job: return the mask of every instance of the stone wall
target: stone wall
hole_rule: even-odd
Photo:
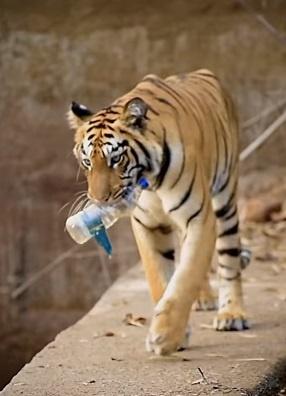
[[[245,120],[285,97],[286,85],[285,65],[286,49],[281,43],[235,1],[188,0],[139,2],[127,0],[37,1],[2,0],[0,16],[0,109],[1,135],[0,158],[2,227],[0,233],[0,333],[2,337],[0,353],[5,363],[2,379],[7,373],[7,368],[17,366],[15,355],[5,354],[5,347],[15,345],[24,361],[58,331],[88,310],[111,282],[137,259],[136,249],[128,226],[119,224],[112,232],[116,255],[112,261],[103,258],[95,246],[90,243],[58,265],[17,299],[11,299],[11,293],[27,279],[74,245],[64,233],[64,223],[68,210],[59,211],[63,206],[74,198],[74,194],[84,188],[80,180],[76,181],[77,166],[71,154],[73,134],[68,130],[65,114],[71,100],[78,100],[97,110],[130,88],[146,74],[152,72],[163,76],[204,67],[214,70],[229,88],[238,105],[241,119]],[[272,138],[270,143],[244,164],[243,171],[272,164],[285,165],[285,126]],[[253,0],[251,4],[257,12],[262,12],[280,32],[286,31],[285,0]],[[256,136],[272,119],[268,119],[242,134],[243,145]]]

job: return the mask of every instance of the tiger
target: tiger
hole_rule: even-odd
[[[216,75],[206,68],[191,72],[162,78],[152,74],[145,76],[135,87],[108,106],[95,113],[82,104],[72,102],[68,115],[70,127],[75,131],[74,153],[84,171],[87,182],[87,196],[92,202],[102,205],[111,205],[119,201],[127,190],[136,187],[140,178],[148,179],[148,188],[142,191],[136,204],[130,215],[132,227],[154,306],[154,310],[146,341],[146,350],[159,355],[167,355],[190,345],[189,320],[195,301],[203,295],[205,309],[213,308],[215,298],[208,279],[212,258],[216,250],[218,281],[218,311],[213,322],[214,329],[221,331],[243,330],[249,327],[244,307],[241,274],[241,248],[237,201],[239,143],[239,125],[237,113],[233,100]]]

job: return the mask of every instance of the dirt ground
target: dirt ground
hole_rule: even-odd
[[[152,309],[141,267],[137,266],[116,282],[89,313],[75,325],[63,332],[28,364],[21,371],[0,394],[4,396],[33,395],[41,396],[64,395],[72,396],[85,395],[175,396],[190,395],[196,396],[217,395],[242,395],[247,396],[284,395],[286,390],[286,227],[284,205],[282,201],[279,210],[267,213],[273,220],[264,222],[246,222],[242,227],[244,245],[251,247],[253,254],[252,264],[244,271],[245,301],[251,324],[251,329],[243,332],[215,332],[211,327],[213,312],[193,312],[191,320],[192,326],[192,345],[190,350],[178,353],[170,357],[156,357],[145,352],[144,341],[151,318]],[[272,187],[273,177],[269,179],[268,188],[256,191],[255,179],[242,182],[242,189],[246,188],[250,196],[265,203],[274,196],[275,187],[283,187],[281,180],[283,173],[275,172],[276,182]],[[127,324],[125,318],[128,313],[139,319]],[[272,194],[268,195],[270,185]]]

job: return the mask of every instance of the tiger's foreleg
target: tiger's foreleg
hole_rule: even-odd
[[[182,225],[183,239],[181,249],[180,261],[162,297],[155,308],[154,315],[147,340],[148,349],[153,351],[157,354],[163,355],[174,352],[181,344],[184,338],[191,307],[198,295],[200,289],[210,267],[215,244],[215,221],[213,212],[212,212],[209,198],[205,196],[202,201],[201,208],[192,208],[194,214],[189,217],[190,221],[183,227]]]
[[[174,271],[175,249],[174,236],[171,228],[162,224],[154,222],[151,223],[146,220],[146,216],[141,216],[135,213],[131,220],[134,234],[142,262],[152,299],[155,304],[160,300]]]

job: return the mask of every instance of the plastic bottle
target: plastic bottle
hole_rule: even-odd
[[[148,188],[149,182],[143,177],[138,180],[138,185],[134,188],[127,189],[122,199],[114,205],[110,206],[98,206],[92,203],[83,210],[68,218],[66,222],[66,228],[71,237],[79,244],[83,244],[92,238],[96,239],[98,243],[102,246],[110,257],[112,253],[112,246],[109,238],[106,229],[112,226],[117,220],[130,212],[134,208],[142,190]]]

